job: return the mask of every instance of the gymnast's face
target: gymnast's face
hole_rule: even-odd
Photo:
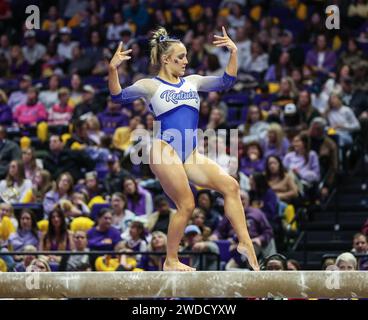
[[[173,43],[171,47],[170,46],[170,51],[168,55],[163,55],[163,63],[167,68],[171,74],[177,77],[183,76],[185,74],[185,70],[187,63],[188,65],[187,55],[187,51],[184,45],[180,42],[181,43]]]

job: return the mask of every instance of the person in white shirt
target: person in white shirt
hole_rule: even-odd
[[[25,172],[23,162],[19,160],[14,160],[10,162],[10,163],[6,179],[0,181],[0,196],[2,200],[8,203],[20,203],[24,202],[25,197],[28,192],[32,189],[32,182],[25,178]]]
[[[246,72],[254,72],[261,73],[267,70],[268,66],[268,54],[264,52],[262,46],[259,42],[255,41],[251,43],[251,53],[248,57],[243,63],[244,64],[240,65],[240,69]]]
[[[346,106],[343,106],[341,101],[340,94],[336,92],[333,92],[330,97],[329,101],[329,105],[327,113],[327,119],[331,127],[336,130],[336,132],[339,137],[339,145],[341,146],[352,145],[353,141],[351,133],[360,129],[360,124],[351,108]]]
[[[22,47],[22,51],[24,56],[28,63],[32,66],[36,64],[45,55],[46,51],[46,47],[36,41],[36,34],[34,30],[27,30],[24,35],[26,45]]]
[[[60,29],[61,42],[58,44],[57,51],[58,56],[64,60],[68,60],[71,61],[72,59],[72,51],[75,46],[79,43],[75,41],[71,41],[71,29],[68,27],[64,27]]]

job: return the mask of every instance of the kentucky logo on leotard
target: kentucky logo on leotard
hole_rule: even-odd
[[[194,99],[198,104],[199,100],[199,96],[197,91],[190,90],[189,92],[185,92],[183,91],[177,92],[174,90],[166,90],[161,93],[160,98],[165,99],[167,103],[168,102],[172,102],[175,104],[177,104],[179,100],[187,100]]]

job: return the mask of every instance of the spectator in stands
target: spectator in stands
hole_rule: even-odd
[[[87,233],[81,230],[77,230],[73,235],[74,248],[76,248],[71,252],[80,252],[81,254],[77,255],[63,256],[60,265],[59,270],[62,271],[87,271],[87,270],[91,271],[90,259],[88,254],[82,254],[84,252],[89,252],[87,237]]]
[[[203,238],[204,241],[208,241],[212,233],[212,229],[205,225],[206,216],[206,212],[202,209],[198,208],[195,208],[190,222],[189,223],[197,226],[200,228]]]
[[[45,216],[48,217],[51,212],[61,199],[71,200],[71,195],[73,191],[74,180],[70,173],[66,172],[60,175],[57,180],[52,191],[47,192],[44,198],[43,205]]]
[[[49,87],[48,90],[44,90],[40,92],[39,97],[39,102],[43,104],[46,108],[47,112],[48,111],[52,108],[52,106],[59,103],[58,95],[59,85],[60,79],[59,81],[59,76],[54,74],[54,75],[50,76],[48,84]]]
[[[100,108],[101,110],[99,103],[96,101],[95,96],[96,92],[94,88],[90,85],[84,85],[83,87],[83,91],[82,100],[80,103],[76,105],[73,114],[72,119],[75,120],[79,119],[82,116],[88,113],[91,113],[96,114],[101,111]]]
[[[48,115],[44,105],[38,101],[38,90],[34,87],[30,87],[27,92],[27,100],[26,104],[19,105],[16,109],[14,113],[13,112],[14,119],[20,127],[24,127],[30,126],[35,127],[39,122],[43,121],[47,121]]]
[[[270,271],[284,271],[288,270],[287,263],[287,259],[283,256],[279,254],[275,254],[266,258],[264,263],[265,269],[265,270]]]
[[[27,267],[26,272],[51,272],[51,269],[48,261],[46,257],[41,256],[31,261],[30,265]]]
[[[16,203],[20,203],[24,202],[25,197],[27,193],[32,187],[32,182],[25,177],[24,165],[22,161],[18,160],[12,160],[9,165],[8,173],[5,179],[0,181],[0,195],[3,200],[7,202]]]
[[[251,188],[250,195],[250,203],[252,207],[258,208],[265,213],[267,218],[271,224],[273,226],[278,216],[277,208],[278,206],[278,199],[274,191],[270,187],[264,174],[260,172],[255,172],[257,173],[252,174],[250,178],[250,184]]]
[[[309,133],[311,144],[311,150],[315,151],[318,154],[321,172],[321,177],[323,177],[323,185],[321,190],[321,194],[322,198],[326,198],[330,192],[335,182],[336,176],[338,169],[338,149],[336,144],[326,133],[327,122],[324,118],[318,117],[313,120],[309,128]]]
[[[314,73],[329,74],[335,69],[336,65],[336,57],[335,52],[329,49],[327,45],[327,40],[325,34],[319,34],[316,40],[316,44],[315,48],[310,50],[307,52],[305,64],[313,68]]]
[[[146,239],[144,226],[143,222],[139,221],[132,221],[132,222],[129,227],[129,233],[125,235],[121,235],[124,241],[125,239],[127,248],[132,250],[134,252],[146,252],[147,250],[147,243]],[[136,258],[138,263],[139,263],[142,257],[142,255],[137,255]]]
[[[13,112],[14,112],[19,105],[26,104],[28,96],[27,93],[29,88],[31,88],[32,84],[32,78],[28,75],[24,75],[20,78],[19,85],[19,90],[13,91],[9,97],[9,99],[8,103]]]
[[[298,103],[297,105],[301,118],[302,129],[307,129],[310,125],[313,119],[317,118],[315,117],[320,117],[320,113],[314,108],[313,107],[311,103],[311,98],[310,93],[306,90],[302,90],[304,91],[299,92]]]
[[[25,44],[22,48],[23,54],[26,60],[30,66],[30,71],[31,71],[33,75],[38,76],[40,72],[39,73],[41,59],[44,55],[46,53],[46,49],[44,45],[40,43],[37,42],[36,37],[36,32],[33,30],[27,30],[24,34]]]
[[[131,54],[131,58],[128,62],[129,67],[132,72],[146,75],[148,74],[149,60],[147,56],[148,55],[144,55],[142,50],[141,47],[138,42],[133,42],[130,47],[132,49]]]
[[[139,116],[133,116],[129,121],[129,125],[127,126],[116,128],[116,129],[113,136],[113,144],[115,148],[123,152],[131,146],[132,142],[132,133],[137,127],[141,122],[141,117]]]
[[[157,255],[143,255],[138,266],[146,271],[158,271],[162,270],[163,260],[163,256]],[[154,231],[149,245],[148,246],[147,251],[152,252],[160,252],[164,254],[166,251],[166,245],[167,239],[166,234],[160,231]]]
[[[196,201],[198,208],[202,209],[205,213],[206,214],[205,221],[205,225],[209,227],[211,230],[215,230],[217,227],[221,219],[221,216],[219,212],[214,208],[215,200],[210,190],[203,189],[203,190],[198,191],[197,195],[196,196]]]
[[[0,219],[5,216],[7,216],[10,220],[10,221],[13,226],[15,230],[18,229],[18,224],[19,226],[18,220],[14,215],[14,209],[12,205],[8,203],[2,202],[4,203],[0,203]]]
[[[46,234],[43,235],[40,241],[40,250],[51,251],[65,251],[70,250],[74,248],[74,244],[72,240],[72,233],[68,230],[66,222],[66,218],[64,214],[59,205],[58,205],[53,208],[49,214],[48,223],[48,228]],[[55,258],[57,259],[51,258],[51,261],[55,261],[59,262],[61,261],[60,257]]]
[[[351,67],[352,67],[359,64],[365,58],[364,55],[363,51],[359,49],[358,43],[356,39],[353,37],[349,37],[346,50],[342,52],[339,58],[339,64],[342,65],[347,65]]]
[[[219,108],[223,111],[225,117],[225,119],[228,112],[228,107],[224,100],[223,99],[223,95],[219,92],[209,92],[206,100],[202,100],[208,102],[210,109]]]
[[[340,97],[338,93],[331,93],[329,100],[329,105],[326,116],[328,120],[329,124],[336,132],[339,137],[339,146],[345,146],[353,144],[352,133],[360,129],[360,124],[352,110],[348,107],[343,105]]]
[[[19,226],[16,232],[10,235],[9,239],[9,243],[11,250],[16,251],[23,251],[27,245],[31,245],[37,248],[39,247],[40,234],[38,230],[36,217],[33,211],[29,209],[25,208],[21,212],[19,216],[19,220],[18,224]]]
[[[122,14],[119,12],[115,12],[113,15],[112,23],[107,27],[106,39],[110,41],[120,41],[121,39],[121,33],[123,30],[130,29],[128,22],[124,22],[123,19]]]
[[[153,209],[152,197],[150,193],[146,190],[138,185],[136,180],[132,177],[126,177],[123,181],[123,191],[126,196],[128,201],[127,204],[127,208],[139,216],[142,215],[147,215],[152,213]]]
[[[339,271],[352,271],[357,270],[357,260],[354,256],[354,255],[349,252],[347,252],[340,254],[337,258],[335,264],[338,267]]]
[[[283,110],[283,109],[287,104],[291,103],[295,103],[298,97],[298,91],[293,80],[290,76],[286,76],[288,77],[283,77],[280,82],[280,87],[274,102],[273,105],[278,107],[279,109]]]
[[[116,228],[121,234],[128,234],[131,222],[135,219],[136,215],[131,211],[127,209],[127,198],[123,193],[119,192],[115,192],[112,196],[111,200],[112,216],[112,226]]]
[[[263,152],[264,152],[264,157],[266,158],[272,155],[282,158],[285,156],[288,151],[290,144],[288,140],[284,135],[283,129],[280,125],[276,123],[271,123],[268,129],[266,138],[263,140],[261,140]]]
[[[82,103],[83,95],[83,90],[82,81],[80,75],[76,73],[74,73],[71,77],[71,89],[69,102],[72,107],[74,107],[80,103]]]
[[[140,98],[133,101],[133,109],[132,107],[131,117],[139,116],[140,117],[142,122],[146,121],[145,120],[146,115],[149,113],[148,110],[145,100],[142,98]]]
[[[175,209],[170,208],[169,203],[167,199],[164,195],[157,195],[154,200],[154,205],[157,211],[154,212],[146,216],[147,222],[147,230],[151,232],[156,231],[160,231],[167,234],[169,224],[171,216],[176,213]]]
[[[32,198],[28,202],[42,203],[45,196],[47,192],[48,192],[52,189],[52,185],[51,174],[46,170],[37,170],[35,174],[34,179],[32,190],[30,195],[28,195]]]
[[[226,145],[229,146],[230,142],[230,126],[227,124],[226,119],[225,113],[223,109],[219,107],[215,107],[211,109],[209,120],[206,129],[212,129],[216,131],[216,133],[225,131],[226,135]],[[222,131],[217,131],[220,130]]]
[[[244,173],[245,175],[249,176],[254,173],[257,172],[263,172],[265,168],[265,160],[263,156],[263,151],[259,142],[255,141],[246,144],[245,147],[244,158],[243,156],[240,160],[240,171]]]
[[[88,242],[88,247],[92,250],[97,250],[112,251],[117,243],[121,241],[120,232],[116,228],[112,226],[112,219],[113,217],[111,209],[101,209],[97,215],[97,225],[95,226],[87,232]]]
[[[71,138],[67,140],[66,145],[65,143],[65,148],[73,150],[82,150],[89,146],[93,146],[97,144],[96,143],[88,137],[88,126],[87,121],[79,119],[75,121],[74,126],[74,132]]]
[[[277,197],[282,201],[289,203],[298,197],[298,188],[294,180],[294,177],[287,172],[284,167],[280,158],[276,156],[269,156],[266,161],[266,168],[265,172],[267,181],[272,190],[276,193]]]
[[[86,121],[87,123],[87,130],[88,138],[93,141],[95,145],[101,145],[101,140],[104,135],[104,134],[100,129],[100,124],[97,117],[94,115],[89,116]]]
[[[107,160],[108,172],[104,179],[104,187],[107,193],[107,194],[111,194],[115,192],[120,192],[123,181],[126,177],[130,176],[130,173],[128,171],[121,167],[119,157],[114,154],[112,154],[108,156]]]
[[[64,27],[59,30],[60,37],[60,41],[57,48],[57,53],[60,58],[64,61],[64,69],[67,69],[66,68],[72,59],[72,51],[74,47],[78,45],[78,42],[74,41],[71,40],[71,29],[68,27]]]
[[[49,31],[51,31],[54,25],[55,23],[57,28],[58,29],[62,29],[60,28],[64,27],[64,23],[63,19],[59,17],[59,13],[57,8],[56,6],[52,6],[50,7],[49,7],[46,19],[43,21],[42,26],[42,30]]]
[[[292,67],[290,60],[290,56],[288,52],[284,52],[280,54],[277,64],[272,64],[268,69],[265,75],[264,80],[268,82],[276,82],[280,81],[282,77],[290,76]]]
[[[359,254],[368,254],[368,244],[366,235],[365,235],[361,233],[358,233],[354,235],[353,242],[353,248],[351,251],[351,252]]]
[[[71,202],[72,208],[72,212],[71,212],[73,217],[83,216],[87,216],[87,218],[90,214],[90,209],[87,205],[87,199],[88,201],[86,194],[81,192],[73,192]]]
[[[255,105],[251,105],[248,109],[246,122],[238,127],[243,135],[242,141],[245,143],[252,141],[262,141],[265,139],[269,125],[266,121],[261,108]]]
[[[35,150],[32,148],[27,148],[22,150],[22,160],[24,165],[25,175],[26,179],[31,180],[32,184],[36,183],[35,182],[35,178],[36,172],[43,169],[43,165],[41,160],[40,159],[36,159]]]
[[[244,62],[243,65],[240,65],[240,70],[249,73],[255,73],[259,75],[263,75],[263,74],[267,69],[269,65],[268,64],[268,55],[263,48],[261,43],[257,41],[253,41],[251,45],[251,53],[248,57]]]
[[[13,119],[12,116],[12,111],[9,105],[8,104],[8,99],[6,94],[4,90],[0,89],[0,125],[9,126],[13,125],[12,124]]]
[[[13,271],[16,272],[26,272],[27,269],[30,265],[33,260],[36,259],[36,256],[30,253],[38,251],[37,250],[37,247],[32,245],[27,245],[23,248],[22,252],[26,253],[25,254],[22,260],[16,264]]]
[[[77,190],[84,193],[87,197],[88,201],[92,200],[95,197],[100,196],[102,195],[102,191],[99,186],[98,180],[97,173],[96,171],[86,172],[84,181],[77,186],[76,187]]]
[[[69,123],[72,117],[73,109],[70,103],[69,102],[70,96],[70,92],[68,88],[64,87],[63,87],[58,90],[58,103],[54,104],[51,108],[49,112],[48,121],[49,126],[68,126]]]
[[[219,250],[218,246],[215,242],[211,241],[203,241],[202,233],[199,228],[195,225],[190,225],[185,228],[184,234],[184,239],[185,245],[182,251],[190,251],[199,253],[210,253],[219,254]],[[201,261],[200,256],[196,255],[192,257],[192,261],[191,266],[197,270],[218,270],[217,261],[217,256],[210,254],[208,255],[204,254],[201,267]]]
[[[301,270],[301,266],[300,266],[299,262],[293,259],[289,259],[287,262],[287,270],[290,271],[299,271]]]
[[[5,127],[1,126],[0,127],[0,178],[4,178],[8,170],[9,163],[13,160],[16,160],[21,158],[21,151],[18,145],[14,142],[10,140],[6,139],[7,135]]]
[[[297,45],[295,39],[293,39],[293,33],[289,30],[284,29],[281,34],[280,42],[273,45],[270,55],[270,63],[276,63],[280,58],[283,53],[288,53],[290,61],[293,66],[300,67],[304,64],[304,53],[302,49]]]
[[[68,69],[68,74],[71,75],[74,73],[78,73],[82,76],[88,76],[90,73],[92,68],[94,67],[93,60],[86,54],[84,49],[78,44],[79,45],[75,45],[72,49],[72,59],[69,64]]]
[[[104,47],[103,49],[101,34],[97,31],[92,31],[90,34],[89,40],[90,43],[85,52],[85,53],[90,59],[93,66],[95,66],[102,58],[103,60],[103,55]]]
[[[129,119],[127,115],[122,112],[121,107],[120,105],[115,103],[111,101],[111,97],[107,97],[107,110],[104,111],[98,114],[98,118],[100,122],[101,127],[104,133],[109,135],[113,135],[115,131],[118,127],[123,127],[128,125],[129,121]]]
[[[29,77],[27,74],[29,73],[29,65],[27,61],[24,56],[22,49],[19,45],[15,45],[11,47],[10,59],[10,63],[9,68],[10,66],[10,72],[13,77],[20,77],[24,76]]]
[[[294,137],[292,144],[294,150],[287,154],[283,160],[283,163],[286,169],[292,171],[299,180],[305,185],[309,188],[314,184],[318,183],[320,179],[320,168],[319,163],[318,156],[314,150],[310,150],[310,141],[308,136],[304,132]]]
[[[50,152],[45,156],[43,160],[44,168],[49,171],[52,175],[52,179],[56,179],[64,172],[68,172],[77,180],[84,178],[84,172],[93,170],[95,165],[91,158],[82,150],[72,150],[64,149],[64,144],[60,136],[56,135],[51,135],[49,145]]]

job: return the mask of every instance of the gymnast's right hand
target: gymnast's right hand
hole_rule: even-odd
[[[119,66],[123,61],[131,59],[131,56],[129,56],[129,53],[133,50],[131,49],[124,51],[123,44],[124,43],[120,42],[118,47],[115,53],[110,62],[110,67],[114,68],[118,68]]]

